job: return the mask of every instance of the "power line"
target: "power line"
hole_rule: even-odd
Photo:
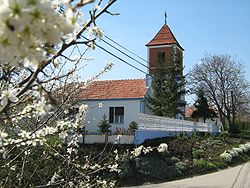
[[[129,50],[125,47],[112,39],[106,35],[104,35],[104,37],[111,41],[120,47],[132,54],[145,62],[147,63],[149,62],[138,55],[133,52]]]
[[[149,67],[145,65],[131,56],[122,51],[108,42],[103,39],[100,40],[102,41],[108,45],[115,49],[126,56],[135,61],[146,68],[149,69]]]
[[[123,59],[119,57],[111,52],[107,50],[101,46],[95,43],[95,47],[96,46],[107,53],[118,59],[128,65],[145,74],[149,74],[144,71],[138,68],[130,63],[129,63]],[[88,40],[86,37],[82,36],[80,36],[86,40]],[[87,46],[89,45],[85,43]]]

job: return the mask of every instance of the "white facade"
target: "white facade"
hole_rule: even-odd
[[[83,102],[89,106],[89,110],[86,116],[86,128],[85,130],[89,133],[99,133],[98,130],[98,124],[103,118],[104,113],[106,115],[108,120],[109,120],[110,114],[110,107],[124,107],[124,113],[123,122],[121,123],[109,123],[113,126],[111,126],[112,132],[114,132],[118,129],[122,128],[127,129],[132,121],[134,121],[138,123],[139,119],[139,115],[140,113],[144,113],[145,105],[144,99],[111,99],[107,100],[88,100]],[[99,103],[103,103],[103,105],[101,108],[97,106]]]

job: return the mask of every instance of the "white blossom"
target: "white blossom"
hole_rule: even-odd
[[[11,166],[10,170],[15,171],[16,169],[16,165],[12,165],[14,166]]]
[[[95,170],[100,168],[102,167],[98,164],[94,164],[93,166],[90,166],[90,169]]]
[[[233,149],[226,151],[233,157],[237,157],[238,156],[238,152],[233,148]]]
[[[59,133],[59,138],[63,140],[63,141],[67,138],[68,134],[67,131],[61,131],[63,132]]]
[[[110,170],[110,172],[118,172],[118,173],[122,170],[118,169],[118,164],[112,164],[114,165],[109,165],[108,167]]]
[[[224,159],[225,161],[230,162],[231,162],[232,158],[235,157],[236,157],[241,154],[250,151],[250,143],[245,143],[247,144],[242,144],[238,147],[237,148],[235,147],[230,150],[228,150],[221,154],[220,157]]]
[[[75,125],[77,129],[77,126],[81,124],[81,123],[84,119],[88,109],[88,105],[84,104],[80,105],[78,114],[76,116]]]
[[[30,150],[25,150],[24,153],[25,155],[29,155],[30,154]]]
[[[8,134],[4,132],[0,131],[0,140],[2,140],[6,138],[7,136],[8,138]]]
[[[103,107],[103,102],[99,102],[101,103],[98,103],[98,107],[101,108]]]
[[[122,136],[123,135],[117,135],[116,139],[114,143],[116,144],[119,143]]]
[[[152,151],[153,151],[153,147],[152,149],[149,145],[148,147],[144,147],[143,149],[143,153],[146,154]]]
[[[0,97],[1,101],[1,104],[4,108],[8,103],[8,101],[15,102],[19,101],[18,100],[17,95],[16,97],[17,93],[17,89],[12,89],[10,90],[6,90],[2,91],[1,98]]]
[[[232,158],[232,157],[229,153],[225,152],[221,154],[220,157],[222,158],[227,162],[231,162]]]
[[[46,114],[50,108],[50,106],[45,104],[47,103],[46,102],[44,97],[42,97],[41,100],[39,100],[37,104],[35,106],[36,113],[39,115],[46,115]]]
[[[158,152],[162,152],[160,153],[165,152],[168,150],[168,145],[165,143],[161,143],[158,147],[158,149],[157,147]]]
[[[240,148],[233,148],[232,150],[236,151],[238,154],[242,154],[243,153],[243,149],[239,147]]]
[[[69,184],[69,187],[74,187],[74,183],[72,182],[67,183]]]
[[[8,61],[12,65],[17,66],[21,61],[24,65],[35,69],[39,67],[40,63],[47,59],[46,55],[48,51],[50,51],[49,47],[45,47],[46,44],[56,45],[61,42],[61,37],[64,35],[73,31],[73,27],[62,14],[58,14],[53,7],[54,6],[50,0],[35,0],[30,3],[30,0],[5,0],[1,1],[0,12],[0,47],[1,45],[0,57],[4,60]]]
[[[70,148],[67,148],[67,153],[71,154],[73,152],[73,148],[72,147],[68,147]]]
[[[245,146],[247,151],[246,152],[250,151],[250,143],[246,143]]]
[[[131,151],[131,153],[134,157],[138,157],[140,154],[141,156],[141,154],[143,147],[144,146],[139,146],[139,147],[134,149],[134,151]]]
[[[92,35],[93,36],[94,36],[98,38],[102,38],[104,34],[103,32],[99,27],[95,26],[91,28],[90,28],[88,32],[87,33],[87,38],[90,39]]]
[[[60,177],[56,171],[51,178],[52,179],[48,182],[47,186],[48,185],[54,184],[59,177]]]

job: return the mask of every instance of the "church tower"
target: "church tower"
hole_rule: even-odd
[[[152,76],[157,65],[157,60],[158,54],[161,54],[164,58],[166,64],[170,64],[174,61],[178,62],[181,69],[183,68],[183,52],[184,50],[178,42],[167,24],[165,23],[160,30],[151,41],[147,44],[146,44],[148,52],[147,51],[148,57],[147,59],[149,64],[148,66],[149,68],[148,73]]]
[[[148,68],[148,74],[146,77],[146,84],[150,89],[151,82],[155,72],[156,67],[158,63],[158,57],[163,57],[164,63],[167,65],[171,65],[169,64],[175,63],[175,66],[181,70],[180,74],[183,76],[183,52],[184,50],[178,42],[169,27],[166,23],[165,19],[165,23],[159,31],[150,42],[146,44],[147,48],[147,53],[148,57],[147,58],[149,70]],[[176,114],[175,117],[177,119],[184,119],[185,105],[179,107],[180,113]],[[185,97],[183,94],[180,99],[180,100],[184,105],[185,103]],[[150,92],[151,96],[153,93],[152,87],[150,91]]]

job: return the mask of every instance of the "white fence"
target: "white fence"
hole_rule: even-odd
[[[140,114],[139,117],[139,123],[138,130],[156,131],[160,131],[179,132],[195,132],[193,131],[204,132],[216,133],[220,132],[220,126],[215,124],[210,124],[206,123],[196,122],[182,120],[157,116],[145,114]]]

